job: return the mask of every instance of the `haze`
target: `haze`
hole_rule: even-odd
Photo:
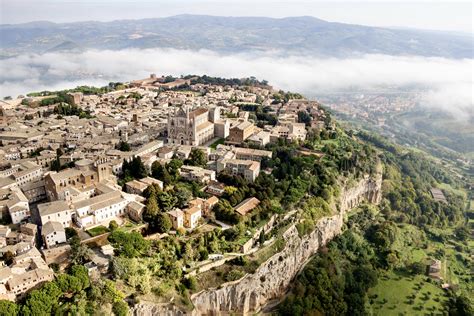
[[[456,31],[472,33],[472,1],[466,1],[367,1],[313,1],[309,0],[283,1],[262,0],[258,1],[244,0],[215,1],[209,0],[205,1],[179,0],[134,1],[128,0],[84,0],[80,1],[62,0],[1,0],[0,23],[21,23],[42,20],[56,22],[88,21],[92,20],[101,21],[163,17],[181,14],[198,14],[228,16],[264,16],[268,17],[313,16],[329,21],[376,26],[413,28],[437,30]]]
[[[334,93],[348,91],[382,89],[414,86],[422,88],[425,101],[424,105],[442,108],[462,117],[464,111],[472,112],[472,59],[452,60],[443,58],[401,57],[382,55],[367,55],[363,57],[343,59],[329,58],[325,59],[308,56],[279,57],[271,54],[242,54],[224,55],[209,51],[197,51],[169,49],[129,49],[131,50],[109,51],[90,50],[83,53],[49,53],[41,55],[24,55],[0,61],[0,88],[2,93],[15,96],[31,91],[60,89],[73,87],[77,85],[104,85],[111,81],[127,81],[146,77],[150,73],[178,75],[195,74],[238,78],[252,75],[269,81],[275,86],[286,90],[299,91],[312,97],[321,93]],[[78,80],[78,73],[82,74],[88,78]]]

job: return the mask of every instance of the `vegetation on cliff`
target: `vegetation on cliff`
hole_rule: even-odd
[[[422,156],[395,145],[375,135],[360,132],[359,137],[377,148],[384,165],[383,198],[379,206],[363,206],[348,219],[346,232],[335,239],[314,258],[297,278],[290,294],[279,307],[278,312],[282,315],[307,315],[312,314],[341,315],[390,314],[403,313],[407,314],[432,313],[448,313],[452,315],[469,315],[473,313],[472,304],[468,298],[472,293],[472,277],[469,272],[470,265],[468,235],[463,233],[469,229],[465,209],[466,201],[461,182],[439,166]],[[441,281],[426,276],[427,268],[433,258],[442,262]],[[442,187],[448,203],[434,200],[430,193],[432,187]],[[449,289],[441,290],[441,283],[449,284]]]

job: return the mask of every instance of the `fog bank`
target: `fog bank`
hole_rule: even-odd
[[[128,49],[119,51],[93,50],[77,53],[67,53],[61,52],[26,55],[0,60],[0,93],[2,97],[8,95],[14,96],[40,90],[51,90],[74,87],[78,85],[104,85],[111,81],[128,81],[147,77],[151,73],[176,76],[191,74],[238,78],[252,76],[267,80],[275,87],[311,95],[349,91],[415,87],[424,88],[423,105],[444,109],[459,115],[473,110],[473,59],[455,60],[442,58],[410,57],[402,57],[382,55],[366,55],[362,57],[341,59],[333,58],[319,58],[307,56],[293,56],[285,57],[270,53],[222,55],[211,51],[194,51],[170,49]]]

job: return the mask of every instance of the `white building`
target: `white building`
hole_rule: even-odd
[[[63,226],[60,222],[52,221],[48,222],[42,226],[42,235],[46,248],[50,248],[56,245],[66,242],[66,237],[65,230]]]
[[[173,228],[176,229],[183,228],[184,224],[184,213],[179,209],[174,209],[174,210],[167,212],[171,220]]]
[[[188,228],[193,229],[197,227],[199,220],[202,216],[201,206],[194,206],[192,207],[184,210],[184,225]]]
[[[180,169],[179,171],[181,177],[189,181],[196,181],[202,183],[207,183],[211,181],[215,181],[215,175],[216,175],[215,171],[206,169],[200,167],[183,165]]]
[[[261,146],[264,146],[270,143],[270,132],[261,130],[263,131],[261,131],[253,135],[248,138],[248,142]]]
[[[20,169],[19,171],[13,174],[13,176],[16,182],[19,187],[23,187],[26,184],[40,180],[41,180],[43,176],[43,172],[41,166],[40,166],[35,163],[28,161],[21,163]]]
[[[38,209],[40,216],[42,225],[45,225],[47,222],[52,221],[59,222],[64,228],[69,227],[72,221],[72,217],[73,211],[69,207],[67,203],[63,201],[53,201],[55,202],[44,203],[38,205]]]
[[[127,206],[129,202],[123,198],[120,191],[114,191],[99,195],[89,199],[72,204],[76,212],[77,222],[81,227],[86,228],[108,222],[113,219],[126,213]]]
[[[134,152],[133,156],[141,157],[154,152],[161,148],[164,144],[163,141],[159,140],[157,141],[153,141],[144,145]]]
[[[31,214],[30,211],[27,197],[23,193],[20,189],[16,188],[11,189],[11,193],[7,202],[7,207],[13,224],[17,224],[29,218]]]

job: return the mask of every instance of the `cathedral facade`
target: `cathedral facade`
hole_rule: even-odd
[[[187,107],[180,107],[173,113],[168,116],[168,143],[171,144],[181,145],[200,146],[214,138],[214,123],[209,120],[209,110],[202,107],[192,110]]]

